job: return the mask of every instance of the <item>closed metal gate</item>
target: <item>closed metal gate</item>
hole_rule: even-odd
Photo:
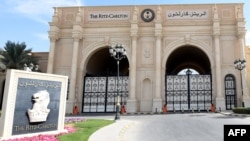
[[[116,110],[117,94],[117,77],[113,76],[110,76],[106,77],[85,77],[83,96],[83,111],[81,112],[115,112]],[[128,98],[128,86],[129,80],[128,76],[120,76],[119,79],[119,88],[120,100],[120,104],[126,105],[126,102]]]
[[[206,110],[211,107],[212,99],[211,77],[211,75],[198,75],[194,74],[192,75],[166,75],[166,87],[165,98],[168,110],[171,111],[192,110]]]
[[[230,110],[237,106],[236,90],[236,88],[235,79],[233,75],[227,75],[225,78],[225,92],[226,106],[226,110]]]

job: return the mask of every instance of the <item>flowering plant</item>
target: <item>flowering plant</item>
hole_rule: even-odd
[[[69,127],[65,126],[64,128],[66,131],[67,132],[62,132],[58,134],[54,135],[43,135],[41,134],[36,136],[28,137],[17,138],[5,140],[1,140],[4,141],[59,141],[57,137],[64,134],[71,133],[75,132],[76,130],[77,129],[73,127]],[[65,123],[73,123],[85,121],[85,119],[80,117],[66,117],[65,119]]]

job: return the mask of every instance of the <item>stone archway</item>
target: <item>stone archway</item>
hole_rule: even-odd
[[[128,81],[129,71],[128,67],[129,67],[128,59],[126,58],[120,61],[119,70],[120,74],[119,81],[117,80],[117,65],[116,61],[110,56],[109,52],[108,47],[103,47],[105,48],[100,48],[93,53],[89,58],[86,64],[86,69],[84,78],[83,91],[83,99],[82,112],[116,112],[115,106],[117,102],[117,83],[119,82],[119,94],[121,98],[120,103],[121,105],[126,103],[128,96]]]
[[[96,51],[89,59],[86,66],[86,75],[95,76],[105,76],[109,75],[116,76],[117,74],[117,64],[115,59],[114,59],[110,56],[108,48],[106,47],[107,48],[102,48]],[[129,73],[128,67],[129,67],[128,59],[127,58],[120,60],[120,66],[119,64],[120,70],[120,74],[123,75],[128,75]]]
[[[194,46],[188,45],[184,45],[186,46],[182,46],[176,49],[170,54],[166,63],[166,73],[169,74],[176,74],[180,71],[185,68],[191,68],[195,70],[201,74],[211,74],[211,67],[210,62],[206,54],[200,49]]]
[[[165,102],[168,106],[170,111],[181,110],[205,110],[211,106],[212,100],[212,92],[211,69],[211,65],[207,55],[203,51],[197,47],[189,45],[185,45],[177,48],[170,54],[166,63],[166,76],[165,80],[166,80]],[[185,69],[188,71],[183,74],[178,73]],[[198,74],[192,74],[191,69],[196,71]]]

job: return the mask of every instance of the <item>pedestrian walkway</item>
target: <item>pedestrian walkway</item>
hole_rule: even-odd
[[[112,124],[104,127],[93,133],[90,137],[88,141],[122,141],[123,135],[127,128],[133,124],[133,122],[129,120],[125,120],[121,119],[122,120],[116,120],[115,123]]]
[[[129,127],[130,127],[135,123],[131,120],[127,120],[121,119],[120,120],[116,120],[115,123],[112,124],[104,127],[100,129],[95,132],[90,136],[88,141],[123,141],[123,135]],[[231,111],[232,110],[228,110],[226,111],[216,112],[218,113],[229,116],[247,117],[250,117],[250,114],[236,114]],[[127,116],[132,115],[130,114],[126,114],[128,115],[124,115],[122,116]],[[137,115],[138,114],[131,114],[133,115]]]

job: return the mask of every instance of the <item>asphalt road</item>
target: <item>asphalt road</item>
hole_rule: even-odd
[[[242,117],[228,116],[217,113],[197,113],[183,114],[178,114],[156,115],[131,116],[124,116],[120,118],[132,121],[126,130],[122,135],[121,139],[124,141],[223,141],[224,135],[224,125],[231,124],[246,124],[250,125],[250,117]]]
[[[245,124],[250,125],[250,116],[246,117],[225,115],[220,113],[177,113],[175,114],[167,114],[145,115],[123,115],[113,124],[109,126],[102,128],[93,134],[89,140],[90,141],[152,141],[224,141],[224,125],[234,124],[239,125]],[[94,118],[109,119],[114,120],[114,116],[91,116],[85,118]]]

